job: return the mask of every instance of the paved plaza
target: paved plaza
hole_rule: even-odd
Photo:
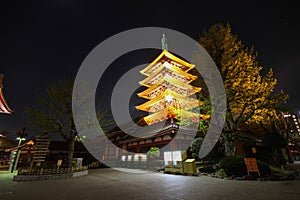
[[[12,181],[12,173],[0,172],[0,200],[34,200],[39,199],[48,200],[74,200],[78,199],[82,200],[111,199],[128,199],[132,200],[137,199],[160,199],[158,200],[170,199],[174,200],[181,199],[221,200],[269,200],[287,200],[300,199],[300,180],[284,181],[256,181],[234,180],[227,180],[205,176],[189,176],[165,174],[145,171],[136,171],[142,173],[129,173],[107,168],[101,169],[90,170],[88,175],[66,179],[19,182]]]

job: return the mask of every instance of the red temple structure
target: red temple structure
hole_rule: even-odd
[[[0,75],[0,113],[11,114],[13,112],[11,108],[8,105],[4,97],[3,90],[3,83],[2,85],[3,76],[5,75],[1,74]]]

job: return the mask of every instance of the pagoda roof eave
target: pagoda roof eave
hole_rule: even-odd
[[[138,106],[136,106],[136,109],[146,111],[148,112],[148,107],[149,107],[164,99],[165,99],[166,96],[170,95],[176,99],[180,99],[180,100],[179,104],[184,102],[188,102],[184,104],[188,104],[192,104],[194,105],[186,109],[191,109],[199,105],[199,106],[203,104],[203,102],[196,99],[191,98],[183,96],[169,89],[168,89],[161,94],[161,95],[146,102]]]
[[[163,50],[161,54],[145,68],[144,69],[140,71],[140,73],[146,76],[148,76],[150,75],[146,73],[149,69],[155,65],[159,60],[165,56],[168,58],[177,62],[180,64],[184,65],[185,66],[189,68],[186,71],[186,72],[194,68],[196,66],[194,65],[189,63],[179,58],[172,54],[168,51],[167,50]]]
[[[172,117],[176,117],[177,115],[175,112],[176,109],[174,107],[173,109],[168,107],[168,108],[165,109],[150,115],[144,117],[145,122],[149,125],[156,123],[159,121],[161,121],[170,118],[170,115],[172,115]],[[205,119],[209,119],[210,117],[210,115],[203,114],[190,112],[188,111],[181,110],[180,117],[183,118],[190,118],[196,121],[196,120]],[[173,111],[170,111],[171,110]]]
[[[191,79],[185,83],[189,83],[197,79],[199,77],[195,75],[192,75],[183,71],[182,71],[177,68],[173,66],[167,66],[163,65],[153,73],[143,80],[138,83],[140,84],[147,87],[151,87],[151,85],[147,84],[147,82],[156,76],[160,73],[161,73],[162,70],[166,68],[167,69],[178,74],[182,75],[187,78],[187,77]],[[169,76],[167,75],[163,77]]]
[[[194,91],[190,93],[189,92],[189,96],[194,94],[200,92],[202,88],[193,86],[187,83],[181,82],[176,79],[172,78],[173,77],[169,78],[164,77],[164,78],[159,81],[158,83],[154,84],[145,90],[137,94],[140,97],[142,97],[146,99],[153,99],[151,98],[150,98],[146,95],[148,94],[152,91],[156,90],[157,88],[162,87],[164,82],[167,82],[174,85],[174,86],[179,87],[183,89],[190,90]],[[175,90],[174,92],[176,92]]]

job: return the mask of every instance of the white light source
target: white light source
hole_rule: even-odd
[[[173,98],[169,93],[165,98],[168,102],[169,104],[172,100]]]
[[[168,67],[172,66],[169,62],[165,61],[163,65],[167,67]]]
[[[18,137],[15,139],[23,141],[27,139],[24,138]]]
[[[288,114],[284,114],[284,117],[290,117],[292,115]]]

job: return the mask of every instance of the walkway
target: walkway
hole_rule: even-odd
[[[163,200],[176,199],[227,200],[241,200],[254,200],[291,200],[300,198],[300,181],[249,181],[227,180],[203,176],[198,177],[166,174],[148,172],[138,173],[138,170],[133,173],[128,173],[107,168],[104,169],[91,170],[89,175],[68,179],[22,182],[15,182],[8,178],[13,176],[8,173],[0,175],[0,200],[29,200],[36,199],[51,200],[55,199],[64,200],[74,200],[78,199],[82,200],[107,199],[156,199]]]

